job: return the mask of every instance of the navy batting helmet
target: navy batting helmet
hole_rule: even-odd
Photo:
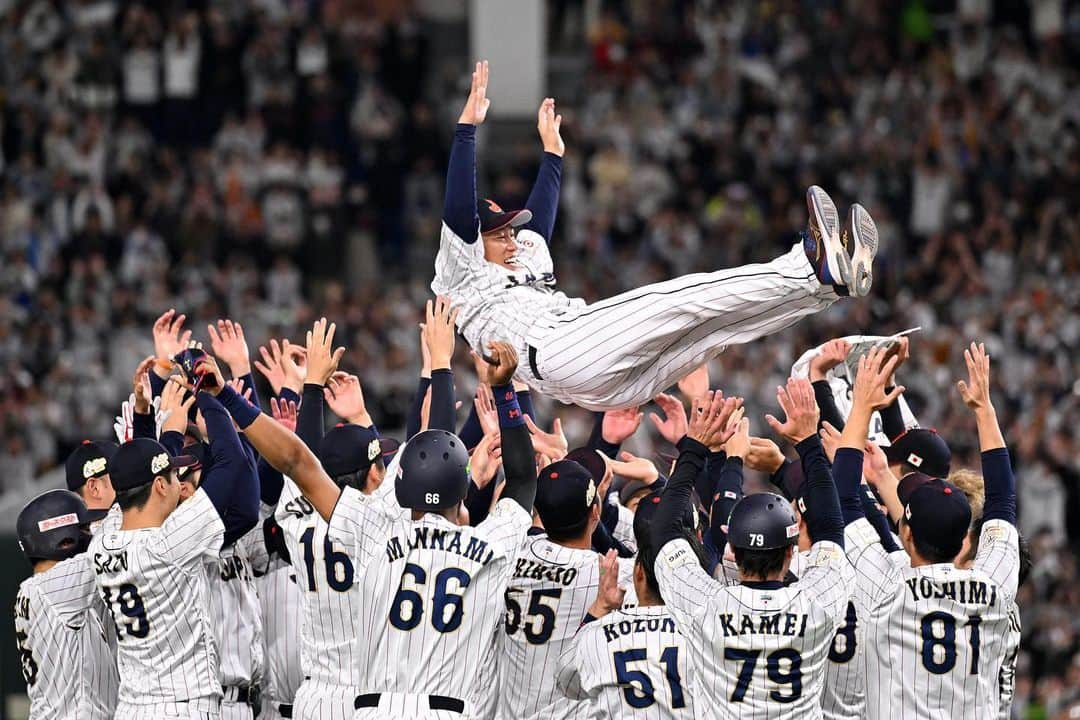
[[[16,528],[21,548],[30,561],[48,560],[64,560],[86,550],[90,540],[89,523],[105,515],[106,511],[89,511],[81,497],[72,491],[59,489],[48,491],[37,496],[26,504],[17,518]]]
[[[459,503],[466,495],[469,482],[468,464],[469,456],[464,444],[455,434],[442,430],[428,430],[418,434],[408,441],[400,459],[399,475],[395,483],[395,492],[398,503],[403,507],[421,511],[437,511],[449,509]]]
[[[798,523],[790,503],[782,496],[772,493],[763,492],[748,495],[736,503],[731,512],[728,523],[728,543],[734,548],[754,550],[764,550],[777,549],[796,544],[799,532]]]

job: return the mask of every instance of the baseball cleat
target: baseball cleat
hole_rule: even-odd
[[[867,210],[861,205],[856,203],[850,207],[841,235],[841,240],[845,250],[845,256],[850,255],[849,274],[843,279],[851,296],[862,297],[869,293],[872,283],[872,264],[878,248],[878,234],[875,222]]]
[[[808,189],[806,197],[809,216],[808,227],[808,236],[804,244],[816,274],[822,285],[848,286],[848,279],[852,276],[851,259],[845,250],[840,238],[839,218],[837,209],[831,198],[821,187],[814,185]]]

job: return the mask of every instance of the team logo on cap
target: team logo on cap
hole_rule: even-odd
[[[44,532],[78,524],[79,520],[78,515],[73,513],[66,514],[45,519],[38,522],[38,527],[40,532]]]
[[[806,506],[804,498],[800,497],[797,501],[797,506],[801,514],[806,514]]]
[[[154,456],[151,460],[150,468],[153,473],[159,473],[169,467],[169,457],[167,453],[160,453]]]
[[[83,466],[82,471],[84,479],[89,479],[105,471],[107,464],[107,460],[103,456],[86,461]]]
[[[586,505],[591,506],[596,496],[596,486],[594,481],[591,477],[588,484],[586,491]]]
[[[907,462],[915,467],[921,467],[924,461],[922,457],[916,454],[912,453],[907,457]]]
[[[369,462],[374,460],[379,455],[381,451],[380,443],[378,439],[373,439],[369,444],[367,450],[367,458]]]

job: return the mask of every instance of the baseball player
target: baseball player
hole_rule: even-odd
[[[163,718],[219,718],[222,690],[218,672],[218,654],[210,615],[208,579],[203,564],[217,561],[223,542],[243,535],[258,521],[258,482],[249,467],[235,468],[229,455],[213,458],[214,470],[206,474],[198,490],[178,508],[181,490],[175,470],[195,462],[188,456],[171,457],[162,445],[144,437],[125,443],[107,464],[122,515],[120,528],[107,530],[92,540],[88,556],[94,570],[96,584],[118,630],[119,701],[115,717],[121,720],[159,720]],[[206,374],[196,400],[212,437],[229,437],[221,425],[232,425],[222,406],[246,423],[259,412],[226,385],[214,361],[209,359],[200,364],[199,371]]]
[[[115,502],[115,494],[107,470],[108,461],[118,448],[114,443],[85,440],[68,457],[65,464],[65,473],[67,488],[80,496],[90,510],[108,510]],[[96,520],[95,526],[101,522]]]
[[[690,686],[687,661],[689,649],[670,612],[665,606],[652,570],[652,562],[655,557],[651,542],[652,521],[660,500],[660,493],[653,493],[642,499],[633,520],[633,530],[639,549],[633,571],[633,585],[638,602],[638,607],[622,608],[623,594],[618,590],[615,563],[607,564],[601,577],[597,597],[587,614],[594,618],[582,627],[570,648],[561,656],[558,687],[569,696],[590,701],[590,719],[648,718],[654,720],[690,720],[696,717]],[[684,533],[693,532],[693,519],[688,508],[684,518]]]
[[[303,616],[303,596],[296,570],[292,567],[284,545],[283,533],[272,517],[268,519],[263,530],[266,535],[264,543],[271,552],[266,567],[255,569],[255,582],[262,621],[265,665],[263,676],[262,711],[259,717],[265,720],[278,720],[295,717],[293,701],[303,681],[305,672],[301,664],[302,623],[296,619]]]
[[[843,553],[843,526],[829,466],[816,433],[818,413],[810,383],[792,378],[777,396],[787,415],[784,424],[769,415],[767,419],[774,429],[795,443],[806,473],[807,511],[804,518],[814,542],[807,568],[796,583],[784,584],[800,529],[790,505],[782,496],[758,492],[736,502],[729,517],[727,542],[733,550],[741,584],[730,586],[710,578],[690,544],[682,536],[680,518],[690,500],[693,481],[704,466],[709,450],[718,450],[737,428],[725,428],[739,401],[711,394],[694,402],[688,435],[680,443],[680,455],[653,522],[653,541],[659,549],[655,569],[658,586],[690,648],[689,661],[694,670],[694,702],[700,710],[716,717],[749,718],[821,718],[820,701],[824,664],[836,628],[843,622],[848,602],[852,571]]]
[[[816,185],[806,193],[810,219],[804,242],[770,263],[687,276],[640,288],[590,305],[555,290],[556,279],[548,245],[555,222],[564,145],[559,133],[561,121],[550,98],[539,107],[538,126],[545,150],[536,183],[523,210],[505,212],[490,200],[476,202],[475,127],[484,121],[491,100],[487,99],[488,64],[477,63],[470,94],[460,118],[450,154],[442,229],[432,290],[451,298],[459,314],[457,326],[474,350],[482,354],[491,340],[506,339],[523,358],[518,377],[533,388],[556,399],[596,411],[641,405],[733,343],[745,343],[779,330],[832,304],[839,295],[864,296],[870,291],[872,262],[878,244],[876,225],[862,205],[851,206],[842,237],[838,212],[830,197]]]
[[[971,507],[963,492],[948,482],[932,478],[914,489],[907,498],[898,533],[911,564],[898,564],[885,553],[877,534],[862,515],[858,485],[869,415],[884,393],[880,386],[896,359],[881,365],[882,351],[875,350],[861,360],[853,391],[853,408],[836,454],[834,466],[847,524],[847,552],[856,570],[855,594],[865,614],[867,717],[995,717],[999,711],[999,676],[1010,626],[1009,611],[1016,593],[1019,558],[1018,539],[1014,525],[1016,509],[1015,484],[1006,449],[989,396],[989,359],[982,347],[973,345],[965,353],[970,380],[958,384],[962,396],[977,418],[986,494],[978,552],[970,570],[954,565],[971,523]]]
[[[104,607],[94,590],[93,576],[84,554],[90,542],[90,524],[104,516],[104,511],[90,511],[78,494],[65,490],[50,490],[32,499],[20,512],[16,525],[20,546],[33,567],[33,575],[21,583],[15,605],[15,631],[22,671],[30,701],[30,720],[60,719],[101,720],[112,718],[115,709],[118,681],[114,649],[108,641],[104,622]]]
[[[513,572],[505,597],[505,624],[501,637],[499,717],[523,718],[529,720],[545,718],[586,718],[590,706],[581,699],[572,699],[556,688],[559,659],[572,642],[597,593],[600,571],[600,556],[592,547],[593,532],[600,523],[601,501],[594,476],[585,467],[571,460],[561,460],[547,466],[539,473],[535,505],[545,533],[530,536],[514,560]],[[631,567],[627,562],[626,582]]]
[[[455,522],[468,485],[468,455],[459,438],[443,430],[428,430],[410,439],[401,452],[399,477],[390,477],[399,508],[350,487],[338,488],[303,442],[269,417],[241,417],[236,420],[260,454],[273,466],[296,482],[307,502],[329,523],[329,539],[346,550],[353,565],[356,582],[363,588],[353,617],[358,624],[356,647],[364,681],[354,702],[355,718],[453,718],[473,715],[471,683],[478,677],[485,652],[491,645],[514,557],[529,526],[536,485],[533,448],[511,382],[517,363],[513,350],[502,342],[491,347],[495,362],[491,376],[498,409],[506,480],[500,499],[487,519],[476,527],[459,527]],[[314,365],[322,361],[308,355],[308,376],[329,377],[335,367],[316,370]],[[441,331],[453,334],[453,325],[448,323]],[[403,517],[401,507],[411,511]]]

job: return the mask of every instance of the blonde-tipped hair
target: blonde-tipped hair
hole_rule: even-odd
[[[982,518],[985,499],[984,479],[980,474],[968,469],[959,469],[951,472],[946,480],[957,487],[966,495],[970,506],[973,525]]]

